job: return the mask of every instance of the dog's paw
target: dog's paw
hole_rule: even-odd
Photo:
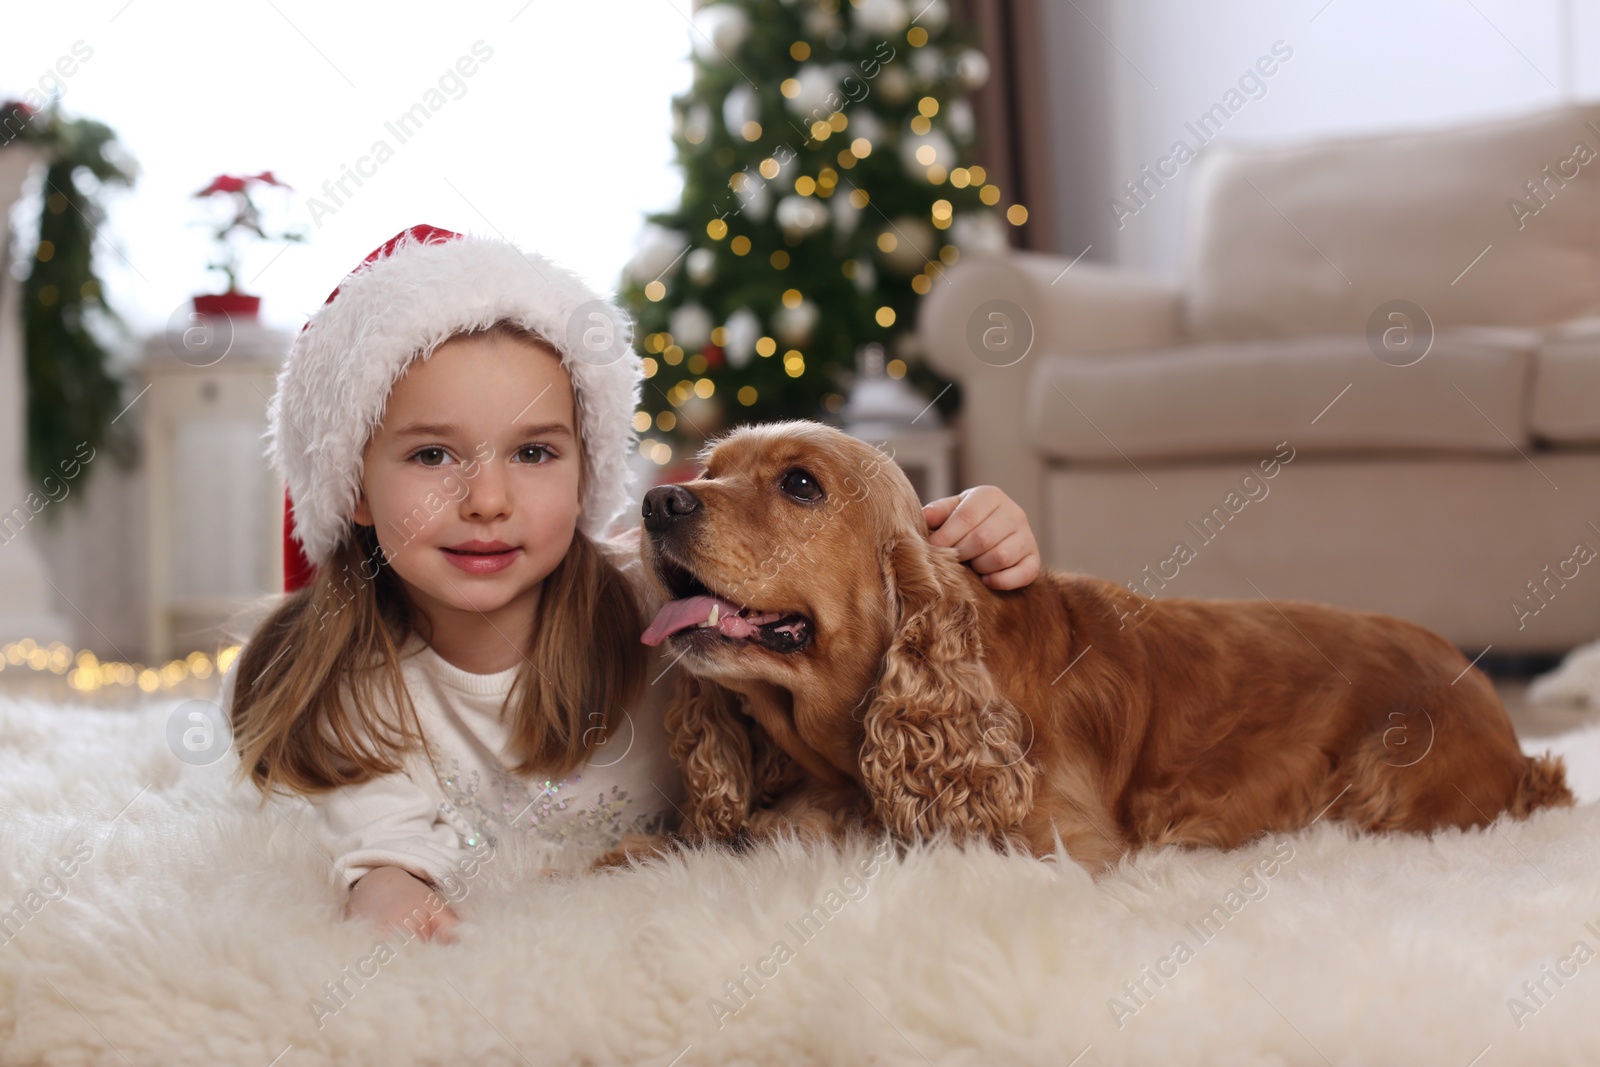
[[[591,869],[597,870],[632,866],[635,862],[661,858],[673,851],[674,844],[671,838],[658,835],[630,833],[624,835],[615,847],[607,851],[592,862]]]

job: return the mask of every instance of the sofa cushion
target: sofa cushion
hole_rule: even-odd
[[[1025,425],[1029,441],[1048,458],[1071,461],[1208,458],[1227,455],[1270,456],[1278,443],[1288,441],[1297,451],[1330,452],[1429,450],[1504,453],[1528,446],[1529,431],[1525,416],[1530,361],[1539,336],[1532,331],[1479,329],[1442,333],[1421,361],[1401,368],[1376,359],[1363,337],[1327,337],[1199,345],[1081,355],[1040,353],[1029,391]]]
[[[1600,317],[1568,324],[1540,347],[1535,357],[1529,419],[1531,434],[1543,440],[1560,444],[1583,444],[1600,443]]]
[[[1375,308],[1397,298],[1420,304],[1438,329],[1459,325],[1545,325],[1600,312],[1600,105],[1586,105],[1444,130],[1323,141],[1297,146],[1247,150],[1214,143],[1200,152],[1192,191],[1187,329],[1196,340],[1245,339],[1363,332]]]

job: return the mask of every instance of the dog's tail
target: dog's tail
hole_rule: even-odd
[[[1541,808],[1574,805],[1575,799],[1566,782],[1564,763],[1561,757],[1547,754],[1528,758],[1508,808],[1515,817],[1523,817]]]

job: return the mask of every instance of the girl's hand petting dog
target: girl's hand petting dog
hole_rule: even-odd
[[[957,495],[936,500],[924,506],[924,516],[931,530],[930,543],[936,547],[955,547],[961,560],[970,564],[990,589],[1009,590],[1023,587],[1034,581],[1041,572],[1042,562],[1035,539],[1024,511],[997,486],[984,485],[971,488]]]
[[[346,917],[365,917],[383,926],[393,925],[408,929],[425,940],[437,938],[442,943],[453,943],[457,940],[453,931],[459,920],[454,911],[434,889],[402,868],[386,866],[376,868],[359,879],[350,889]]]

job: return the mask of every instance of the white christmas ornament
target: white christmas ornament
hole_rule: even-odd
[[[981,88],[988,80],[990,73],[990,65],[988,59],[982,52],[975,49],[967,49],[962,52],[957,60],[957,73],[967,89],[974,90]]]
[[[697,303],[690,303],[681,306],[673,311],[669,318],[669,331],[675,344],[680,346],[687,352],[696,352],[708,343],[713,325],[712,318],[707,309]]]
[[[711,282],[715,276],[715,264],[716,256],[714,251],[708,248],[699,248],[690,252],[685,259],[686,270],[691,280],[698,285],[705,285]]]
[[[848,195],[835,195],[831,201],[831,209],[835,230],[843,236],[847,236],[854,232],[858,224],[861,210],[854,205]]]
[[[743,191],[737,194],[742,205],[741,214],[758,223],[765,222],[772,210],[772,198],[769,185],[757,175],[747,183]]]
[[[725,427],[726,413],[721,397],[715,394],[705,398],[691,393],[677,409],[679,420],[696,436],[707,436],[717,433]]]
[[[914,51],[911,61],[913,69],[919,82],[925,87],[934,85],[940,80],[944,70],[944,56],[940,51],[932,47],[925,47]]]
[[[804,26],[807,36],[814,39],[825,39],[841,29],[841,23],[837,12],[824,10],[820,7],[812,6],[806,12],[804,18]]]
[[[855,26],[879,37],[886,38],[900,34],[910,22],[910,14],[903,0],[860,0],[854,11],[854,22]]]
[[[717,3],[702,8],[693,18],[692,46],[697,57],[706,62],[727,62],[737,52],[749,35],[751,28],[749,20],[742,8],[726,3]]]
[[[810,340],[820,314],[816,305],[809,300],[802,300],[799,305],[793,308],[785,307],[779,309],[774,316],[774,324],[778,338],[787,345],[798,346],[807,344]]]
[[[663,276],[672,267],[687,245],[687,238],[680,232],[653,224],[646,227],[638,242],[635,253],[624,269],[625,276],[636,285],[645,285]]]
[[[910,75],[902,65],[896,63],[885,67],[877,80],[877,85],[884,97],[892,103],[901,103],[908,99],[914,88]]]
[[[728,364],[735,369],[741,368],[749,362],[754,352],[754,345],[761,335],[761,324],[757,315],[746,307],[732,313],[725,324],[726,342],[724,349]]]
[[[859,293],[869,294],[877,289],[878,279],[876,268],[870,260],[858,260],[853,282]]]
[[[755,92],[747,85],[738,85],[727,93],[723,105],[723,119],[726,130],[735,137],[741,137],[743,128],[747,122],[759,121],[759,104]]]
[[[949,232],[952,242],[965,253],[990,254],[1003,251],[1008,245],[1004,226],[995,212],[988,210],[962,212],[953,222]]]
[[[863,105],[851,110],[847,136],[853,139],[864,138],[876,148],[884,147],[886,133],[884,124],[876,114]]]
[[[913,21],[934,36],[945,29],[949,20],[949,8],[946,0],[916,0],[918,12]]]
[[[845,98],[839,91],[840,82],[849,69],[833,65],[807,62],[802,64],[796,73],[795,79],[799,87],[798,92],[787,101],[790,110],[810,121],[813,117],[822,118],[832,113]],[[834,98],[830,107],[830,95]]]
[[[901,216],[893,221],[892,225],[884,227],[881,233],[894,236],[894,248],[886,253],[880,249],[880,256],[890,269],[901,275],[909,275],[919,272],[926,262],[937,258],[939,243],[930,224],[917,217]]]
[[[961,142],[971,142],[975,132],[975,118],[970,104],[965,100],[957,100],[946,108],[947,124],[952,134]]]
[[[779,201],[776,210],[776,220],[786,233],[805,236],[815,233],[828,223],[828,210],[815,198],[790,195]]]
[[[683,131],[685,139],[693,143],[702,143],[710,132],[710,111],[704,104],[696,105],[689,110],[685,118]]]

